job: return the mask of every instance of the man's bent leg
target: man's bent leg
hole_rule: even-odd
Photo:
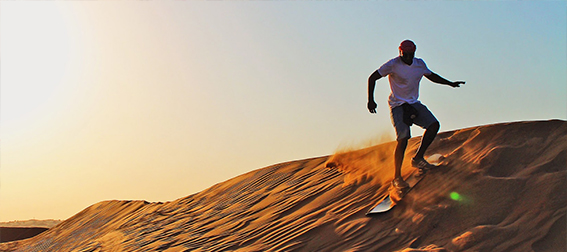
[[[433,141],[435,138],[440,128],[440,126],[439,122],[435,122],[428,127],[424,133],[423,137],[422,138],[420,146],[416,155],[415,154],[415,159],[424,159],[424,155],[427,149]]]

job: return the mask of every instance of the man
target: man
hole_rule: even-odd
[[[374,91],[377,80],[388,75],[391,91],[388,102],[391,112],[391,119],[396,132],[397,140],[397,144],[394,155],[395,170],[394,179],[391,184],[400,191],[409,187],[409,186],[403,179],[401,175],[401,169],[407,144],[410,137],[410,125],[415,124],[425,129],[420,146],[415,156],[412,160],[412,166],[424,172],[435,166],[428,163],[424,158],[425,151],[433,141],[439,131],[440,125],[434,115],[418,100],[419,94],[419,87],[420,81],[423,76],[435,83],[458,87],[466,82],[462,81],[452,82],[447,80],[428,69],[424,61],[419,58],[415,58],[416,45],[410,40],[404,40],[399,47],[399,52],[400,56],[392,59],[387,62],[369,76],[368,81],[368,102],[367,106],[371,114],[376,112],[377,105],[374,100]]]

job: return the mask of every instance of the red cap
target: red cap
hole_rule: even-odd
[[[417,51],[416,50],[416,45],[410,40],[404,40],[400,45],[399,49],[403,51],[404,52],[409,52],[409,53]]]

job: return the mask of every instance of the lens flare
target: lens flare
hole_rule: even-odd
[[[450,198],[453,200],[458,201],[462,201],[462,198],[460,194],[456,192],[451,192],[450,194]]]

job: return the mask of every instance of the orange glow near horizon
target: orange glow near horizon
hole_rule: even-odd
[[[423,81],[420,97],[442,123],[442,131],[495,122],[556,117],[565,118],[565,72],[565,46],[564,24],[548,26],[546,19],[565,20],[565,13],[549,13],[565,3],[546,3],[540,12],[522,12],[526,7],[518,3],[408,3],[385,2],[379,8],[387,14],[377,15],[375,3],[305,2],[173,2],[49,1],[5,2],[1,4],[1,98],[0,221],[31,219],[65,219],[96,202],[114,199],[168,201],[184,197],[246,172],[281,162],[331,154],[339,148],[366,145],[358,143],[380,138],[389,139],[394,135],[386,102],[389,90],[386,80],[380,80],[376,88],[377,115],[370,115],[366,109],[366,82],[369,74],[390,58],[397,56],[397,47],[403,39],[411,38],[418,45],[416,56],[424,58],[430,68],[449,79],[467,80],[466,87],[455,90]],[[421,19],[421,24],[395,24],[384,26],[402,8]],[[517,57],[525,57],[541,64],[517,64],[511,67],[492,57],[494,50],[512,56],[511,61],[520,62]],[[438,27],[457,38],[433,38],[425,27]],[[505,40],[526,41],[505,48],[491,49],[494,42]],[[462,18],[449,20],[441,13],[463,13]],[[519,77],[517,72],[538,73]],[[411,134],[418,137],[420,130],[416,128]],[[548,83],[536,87],[533,83]],[[507,97],[503,89],[513,94]]]

